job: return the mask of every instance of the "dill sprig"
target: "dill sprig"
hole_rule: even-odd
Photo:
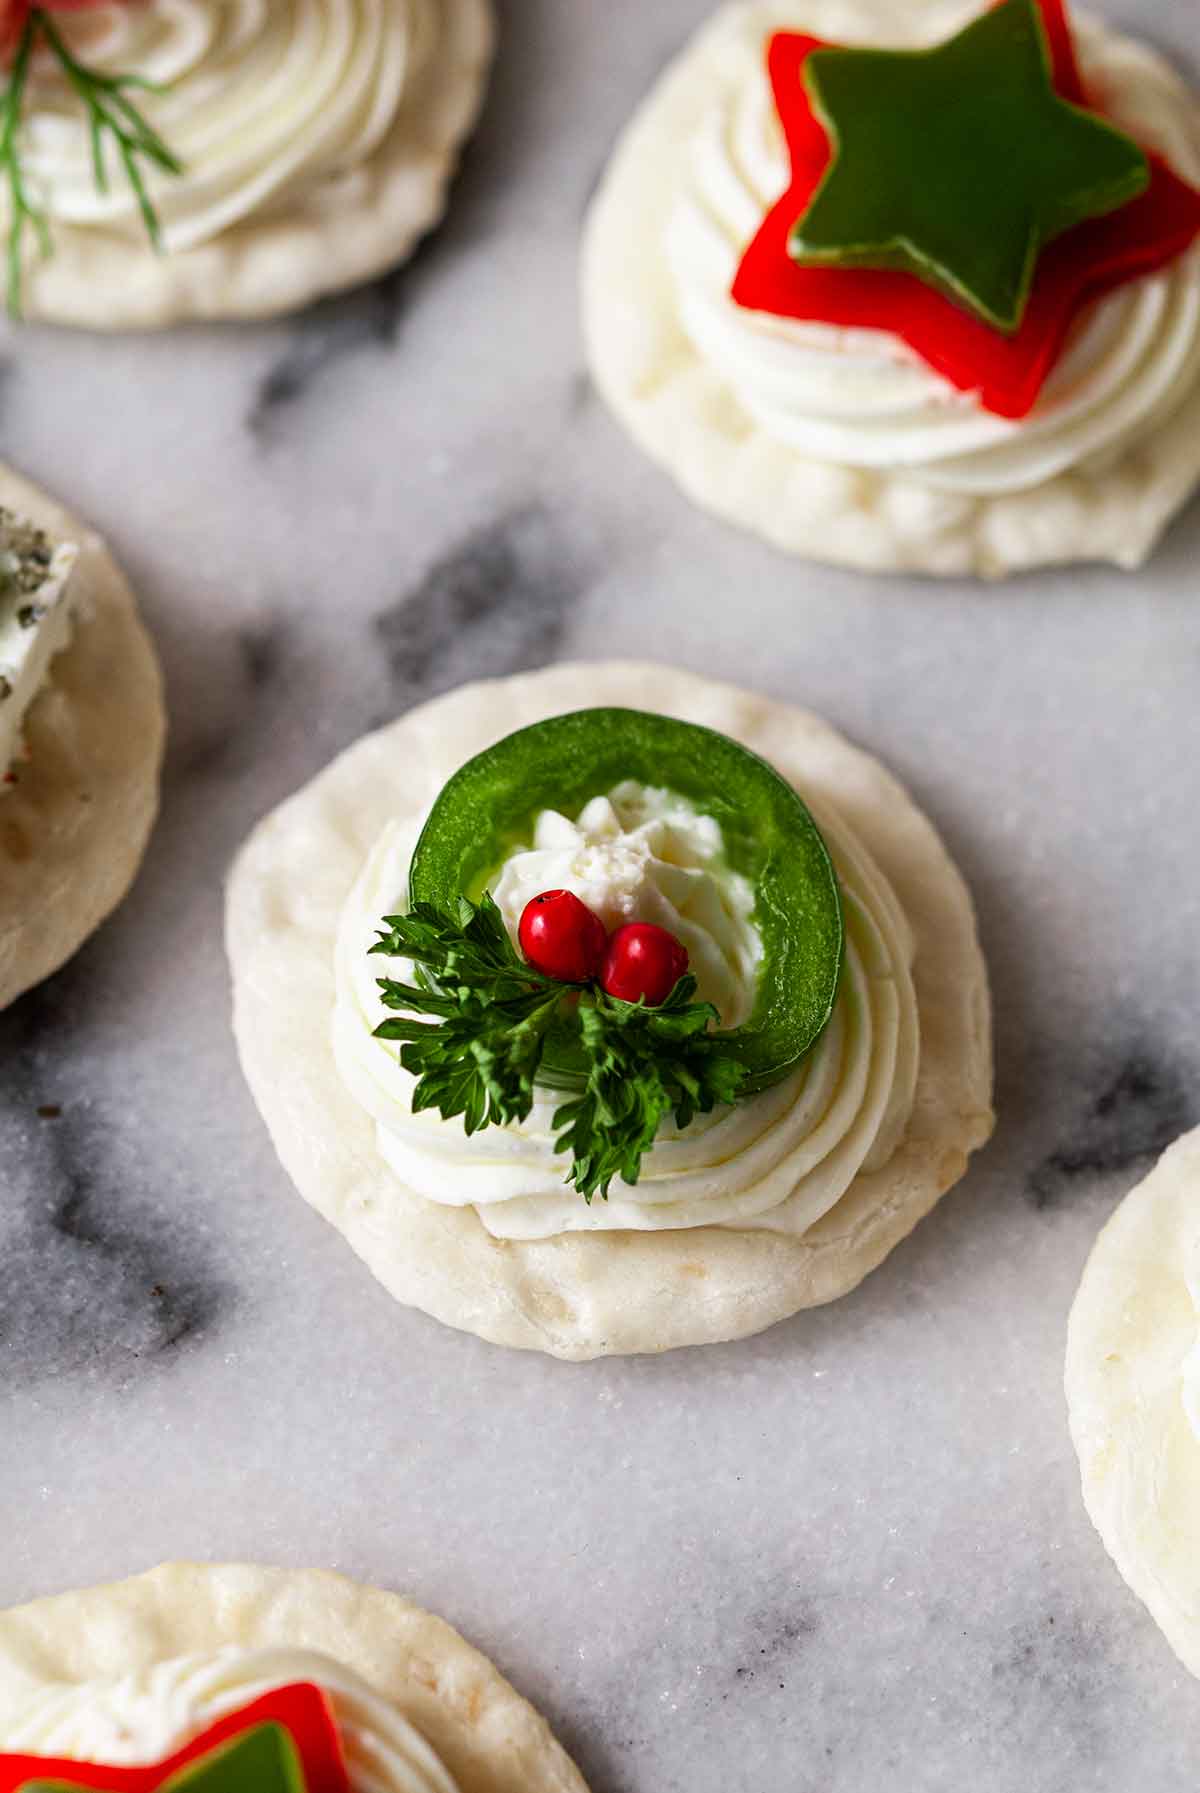
[[[20,38],[0,107],[0,166],[8,189],[10,216],[7,265],[7,305],[11,316],[19,318],[21,311],[22,248],[26,229],[32,229],[44,259],[50,256],[52,249],[49,227],[45,215],[29,196],[18,146],[18,136],[36,32],[35,20],[31,15]]]
[[[46,9],[34,8],[23,27],[0,103],[0,176],[7,187],[10,213],[7,249],[7,305],[11,316],[20,318],[24,245],[27,232],[31,230],[42,258],[52,255],[53,245],[48,218],[29,192],[21,156],[20,133],[33,53],[39,38],[48,46],[86,111],[94,179],[99,193],[110,191],[109,159],[114,154],[134,194],[151,244],[161,253],[162,229],[146,183],[145,169],[148,164],[176,177],[183,172],[182,164],[130,97],[133,92],[160,92],[158,85],[136,74],[105,74],[89,68],[76,57]]]

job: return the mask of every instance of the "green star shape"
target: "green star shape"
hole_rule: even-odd
[[[161,1793],[305,1793],[305,1776],[291,1735],[275,1722],[265,1722],[184,1767],[162,1783]],[[24,1784],[19,1793],[86,1793],[76,1782],[34,1780]]]
[[[1035,0],[1003,0],[945,43],[922,52],[832,48],[813,51],[804,63],[807,92],[834,146],[830,167],[788,241],[791,256],[800,263],[904,270],[944,290],[1003,332],[1016,331],[1023,317],[1040,250],[1057,235],[1088,218],[1111,212],[1142,193],[1149,181],[1148,159],[1136,143],[1102,119],[1062,99],[1054,90],[1048,45]]]

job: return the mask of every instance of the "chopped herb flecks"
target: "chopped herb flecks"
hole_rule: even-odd
[[[54,552],[53,544],[45,532],[0,505],[0,594],[15,592],[22,596],[29,596],[40,590],[50,577]]]

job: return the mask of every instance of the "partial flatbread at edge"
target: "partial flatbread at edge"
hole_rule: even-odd
[[[27,516],[52,533],[81,544],[77,574],[87,598],[68,648],[53,661],[48,682],[28,711],[26,730],[31,759],[19,767],[17,785],[0,794],[0,1010],[65,963],[125,896],[138,870],[156,813],[165,727],[161,677],[153,648],[138,617],[133,595],[102,540],[46,495],[0,465],[0,505]]]
[[[1187,1285],[1186,1266],[1200,1267],[1200,1132],[1199,1128],[1173,1143],[1147,1178],[1121,1204],[1100,1235],[1086,1267],[1069,1321],[1065,1381],[1072,1435],[1080,1462],[1084,1501],[1101,1538],[1125,1580],[1146,1605],[1186,1667],[1200,1677],[1200,1445],[1182,1403],[1183,1363],[1200,1352],[1200,1311]]]
[[[281,315],[379,276],[404,260],[442,216],[461,145],[480,114],[495,37],[491,0],[442,0],[444,38],[382,145],[364,165],[338,181],[325,183],[281,210],[248,219],[193,248],[160,257],[148,243],[101,230],[54,226],[54,255],[29,261],[23,283],[23,310],[28,319],[102,330],[162,327],[190,320],[254,319]]]
[[[282,1160],[304,1197],[333,1223],[396,1298],[492,1341],[572,1359],[665,1349],[744,1336],[848,1291],[876,1266],[963,1173],[969,1155],[992,1131],[989,991],[968,892],[931,826],[885,769],[809,713],[658,665],[565,665],[532,675],[462,687],[359,742],[259,826],[232,872],[226,927],[234,985],[234,1023],[244,1069]],[[592,704],[642,708],[706,724],[740,740],[846,819],[891,881],[917,936],[915,976],[923,1041],[915,1108],[906,1136],[886,1168],[858,1178],[840,1202],[801,1239],[711,1227],[674,1232],[576,1234],[532,1242],[496,1241],[471,1209],[437,1206],[408,1192],[377,1154],[373,1125],[341,1083],[330,1047],[335,930],[344,900],[384,823],[423,811],[462,761],[520,726]]]
[[[321,1652],[350,1667],[390,1700],[433,1746],[464,1793],[587,1793],[584,1782],[543,1721],[491,1664],[448,1625],[400,1597],[329,1572],[232,1565],[170,1563],[125,1581],[57,1595],[0,1613],[0,1749],[7,1717],[50,1683],[110,1679],[173,1657],[237,1646],[249,1649],[290,1647]]]
[[[666,223],[685,176],[696,132],[744,65],[729,49],[730,35],[752,23],[766,40],[774,30],[802,31],[829,40],[921,46],[948,36],[979,11],[979,0],[725,0],[662,74],[621,135],[587,218],[581,266],[582,316],[590,366],[597,388],[640,449],[669,473],[693,502],[784,550],[812,560],[873,571],[994,578],[1050,564],[1105,560],[1130,569],[1140,564],[1200,478],[1200,382],[1153,435],[1086,471],[1069,471],[1024,491],[979,498],[933,493],[897,476],[855,472],[801,455],[750,416],[720,373],[699,355],[682,327],[663,242]],[[1074,15],[1085,74],[1104,33],[1086,14]],[[1180,93],[1180,78],[1165,59],[1141,44],[1136,53],[1172,94]],[[1182,172],[1200,180],[1200,128],[1196,129]]]

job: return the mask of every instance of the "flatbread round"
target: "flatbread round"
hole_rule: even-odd
[[[154,650],[138,617],[133,595],[102,540],[46,495],[0,465],[0,505],[27,516],[53,534],[81,544],[75,578],[81,581],[87,600],[68,647],[52,663],[49,680],[28,711],[25,730],[31,758],[19,767],[17,784],[0,795],[0,1009],[58,969],[99,926],[127,893],[140,865],[156,814],[165,728],[161,676]]]
[[[112,1679],[174,1657],[238,1646],[251,1650],[281,1647],[319,1651],[348,1666],[391,1701],[431,1744],[464,1793],[587,1793],[582,1778],[542,1719],[485,1658],[444,1622],[400,1597],[326,1571],[277,1569],[257,1566],[169,1563],[128,1580],[44,1598],[0,1614],[0,1750],[7,1721],[49,1684]]]
[[[235,1030],[245,1072],[283,1162],[303,1196],[332,1222],[396,1298],[492,1341],[572,1359],[665,1349],[743,1336],[848,1291],[875,1267],[964,1172],[968,1156],[992,1131],[989,991],[968,892],[931,826],[888,772],[813,715],[658,665],[558,666],[532,675],[462,687],[359,742],[259,826],[233,868],[226,933],[233,972]],[[390,820],[420,814],[460,763],[519,726],[593,704],[643,708],[705,724],[746,743],[846,821],[890,880],[914,930],[922,1051],[915,1107],[906,1135],[886,1168],[859,1176],[836,1206],[801,1238],[714,1227],[657,1232],[575,1233],[533,1243],[495,1240],[472,1209],[434,1205],[405,1189],[376,1150],[374,1124],[341,1083],[330,1048],[334,943],[341,907],[382,827]]]
[[[683,329],[664,247],[667,220],[684,185],[695,133],[746,64],[730,47],[751,28],[765,40],[776,29],[799,30],[830,39],[898,45],[932,43],[958,29],[979,8],[976,0],[727,0],[661,77],[624,131],[590,210],[583,247],[581,292],[584,329],[592,374],[603,397],[642,449],[700,506],[790,552],[818,561],[870,570],[997,577],[1043,565],[1105,559],[1130,569],[1140,564],[1200,479],[1200,380],[1159,429],[1094,467],[1064,473],[1026,491],[982,498],[928,492],[917,482],[806,459],[755,421],[720,374],[701,357]],[[1165,59],[1139,44],[1136,55],[1177,110],[1184,87]],[[1200,114],[1184,174],[1200,180]]]
[[[1084,1501],[1104,1543],[1125,1580],[1146,1605],[1186,1667],[1200,1677],[1200,1444],[1183,1404],[1184,1362],[1191,1356],[1194,1374],[1200,1375],[1200,1217],[1200,1132],[1197,1128],[1171,1146],[1148,1177],[1122,1203],[1101,1234],[1087,1264],[1069,1321],[1065,1380],[1072,1435],[1080,1461]],[[1189,1292],[1189,1266],[1197,1294]]]
[[[201,245],[160,257],[147,242],[96,229],[54,225],[54,255],[29,261],[23,280],[23,311],[29,319],[96,329],[134,329],[166,326],[189,320],[250,319],[279,315],[378,276],[404,259],[442,216],[459,151],[482,106],[495,41],[491,0],[441,0],[441,29],[437,49],[402,103],[393,128],[372,157],[350,177],[298,194],[288,207],[250,218]]]

